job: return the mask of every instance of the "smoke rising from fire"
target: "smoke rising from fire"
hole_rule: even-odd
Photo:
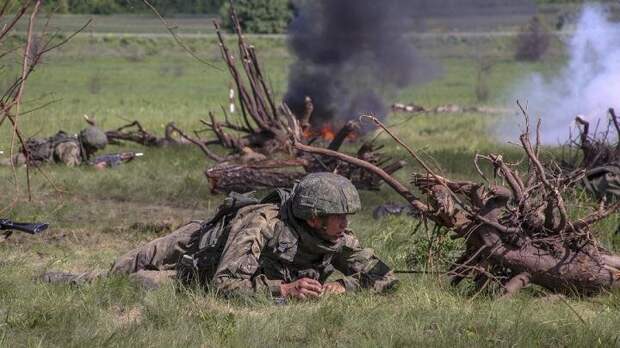
[[[432,75],[431,65],[420,57],[407,34],[411,32],[415,23],[412,15],[415,1],[403,0],[394,0],[386,2],[373,0],[311,0],[303,3],[296,18],[289,28],[289,44],[297,59],[291,66],[288,90],[285,96],[285,101],[297,115],[303,114],[305,96],[310,96],[315,104],[311,121],[317,127],[330,120],[342,121],[359,117],[360,113],[373,112],[381,118],[388,112],[383,100],[386,93],[409,86],[413,83],[427,81]]]
[[[531,117],[542,117],[542,130],[541,137],[543,142],[549,144],[563,143],[568,140],[571,126],[575,117],[580,114],[594,126],[600,121],[599,131],[605,129],[608,123],[607,109],[611,107],[618,109],[620,105],[620,24],[608,22],[603,8],[599,6],[589,5],[583,8],[574,34],[568,43],[569,57],[568,64],[555,76],[548,79],[536,73],[520,83],[515,91],[513,100],[519,99],[527,106]],[[516,134],[503,134],[512,137]],[[511,129],[507,125],[504,129]]]

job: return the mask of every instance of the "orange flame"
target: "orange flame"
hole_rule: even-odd
[[[309,127],[303,130],[303,137],[306,139],[310,139],[315,137],[319,137],[325,141],[331,141],[335,139],[337,132],[332,123],[330,122],[326,122],[319,128],[313,128]],[[360,134],[356,131],[353,131],[348,135],[346,139],[351,142],[356,141]]]
[[[320,130],[320,135],[324,140],[328,141],[332,141],[335,137],[335,133],[332,127],[331,123],[327,122],[325,123],[324,123]]]

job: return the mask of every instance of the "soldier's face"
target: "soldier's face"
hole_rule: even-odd
[[[335,241],[343,237],[346,229],[348,225],[348,216],[345,214],[332,214],[319,218],[314,218],[308,221],[308,224],[316,230],[324,238],[331,241]]]

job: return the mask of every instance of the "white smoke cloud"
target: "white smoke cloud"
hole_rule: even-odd
[[[542,121],[542,143],[551,144],[565,143],[568,139],[571,126],[575,117],[580,114],[594,127],[600,122],[601,127],[606,129],[608,122],[607,110],[611,107],[619,110],[620,104],[620,24],[607,21],[605,12],[601,6],[587,5],[583,9],[574,34],[568,43],[569,59],[567,66],[562,69],[558,75],[546,78],[539,74],[531,75],[519,84],[512,99],[519,100],[528,107],[528,111],[531,117],[541,117]],[[505,136],[514,137],[514,119],[511,119],[512,127],[504,125],[503,133],[512,133]]]

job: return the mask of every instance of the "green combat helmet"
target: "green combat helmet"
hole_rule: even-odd
[[[108,144],[108,140],[106,135],[102,130],[98,128],[93,126],[89,126],[81,131],[79,135],[80,140],[84,145],[94,149],[99,150],[103,149]]]
[[[322,216],[329,214],[353,214],[361,209],[361,205],[359,195],[354,185],[345,177],[336,174],[324,172],[326,173],[313,173],[306,176],[299,184],[295,186],[293,193],[292,210],[294,215],[300,219],[307,220],[313,217]]]

